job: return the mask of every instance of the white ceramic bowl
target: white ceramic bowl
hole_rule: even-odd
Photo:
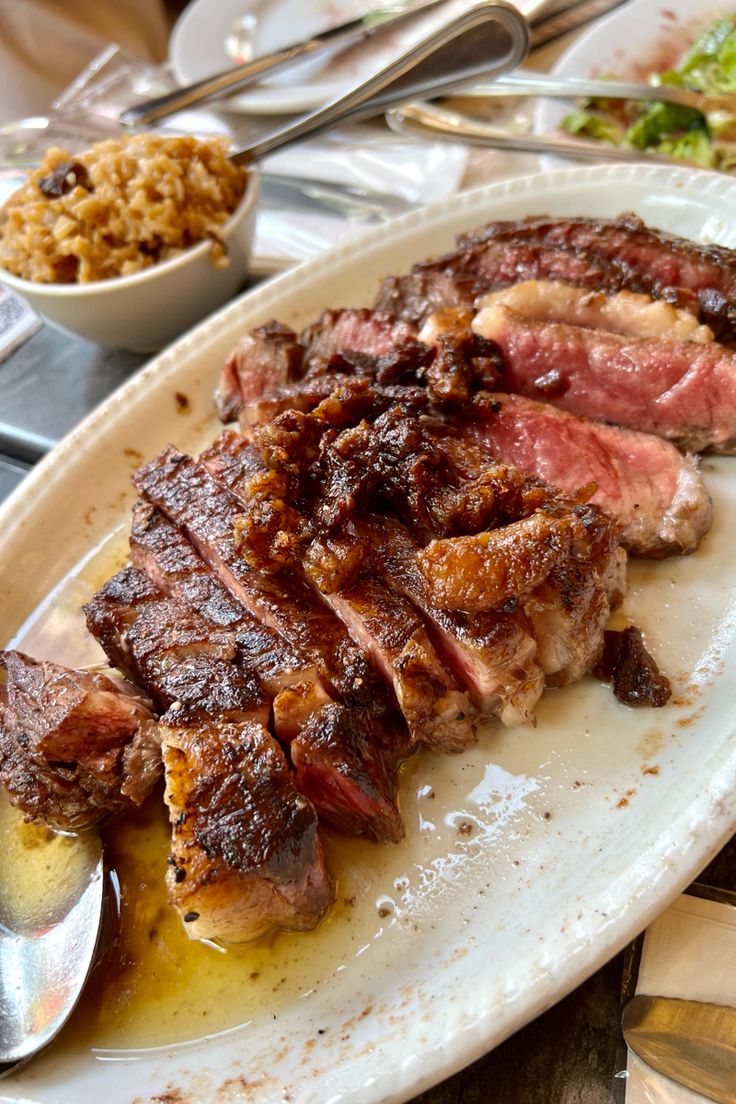
[[[17,277],[0,268],[0,282],[27,301],[32,308],[51,324],[103,346],[148,352],[160,349],[234,296],[243,285],[250,257],[260,188],[257,170],[252,170],[241,203],[223,229],[221,236],[227,247],[230,263],[221,269],[212,264],[209,241],[201,242],[172,259],[161,262],[133,275],[80,284],[59,284],[37,283]]]

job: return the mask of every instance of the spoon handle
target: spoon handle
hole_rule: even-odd
[[[436,27],[397,58],[346,93],[231,155],[231,160],[239,164],[250,164],[281,148],[317,135],[340,123],[353,122],[381,113],[390,107],[419,95],[436,95],[455,90],[476,80],[480,77],[508,71],[520,63],[527,54],[529,43],[529,29],[525,19],[515,8],[489,0],[482,0]]]

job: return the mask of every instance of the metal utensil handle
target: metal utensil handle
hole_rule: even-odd
[[[455,90],[478,78],[491,67],[487,57],[482,58],[462,71],[454,72],[443,79],[431,74],[420,77],[414,85],[408,86],[405,79],[423,63],[470,31],[474,31],[484,23],[495,21],[507,32],[510,44],[507,54],[497,65],[497,71],[507,71],[520,63],[526,55],[529,42],[529,29],[525,19],[516,9],[504,3],[483,0],[427,35],[398,58],[346,93],[247,147],[232,154],[231,158],[235,163],[248,164],[259,160],[275,150],[324,132],[339,122],[354,122],[383,112],[393,105],[429,92],[436,95]]]
[[[556,78],[523,70],[508,75],[498,82],[481,82],[472,89],[472,95],[488,97],[516,96],[539,96],[562,98],[594,97],[599,98],[668,102],[702,111],[704,105],[720,101],[721,97],[705,97],[696,92],[664,85],[659,87],[639,83],[575,78]],[[732,103],[736,103],[736,97],[731,97]]]
[[[585,140],[568,140],[533,134],[512,135],[471,119],[458,113],[423,103],[411,103],[388,113],[387,120],[392,129],[400,133],[410,133],[467,145],[523,152],[541,153],[579,160],[636,162],[641,161],[654,161],[703,168],[685,160],[641,150],[616,147]]]
[[[238,90],[255,83],[265,74],[273,74],[300,60],[305,60],[328,50],[357,43],[371,37],[379,31],[390,30],[439,5],[446,0],[420,0],[393,14],[387,14],[380,9],[318,34],[309,39],[228,69],[217,74],[129,108],[120,115],[120,123],[127,128],[150,125],[182,109],[224,98]]]

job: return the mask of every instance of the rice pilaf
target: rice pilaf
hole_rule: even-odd
[[[11,196],[0,217],[0,266],[17,276],[39,283],[83,283],[130,275],[176,255],[201,240],[212,239],[212,262],[220,266],[228,263],[227,253],[218,233],[240,203],[246,187],[247,171],[228,160],[226,138],[199,140],[189,136],[165,138],[147,134],[103,141],[77,156],[58,148],[49,149],[41,166],[32,173],[27,183]]]

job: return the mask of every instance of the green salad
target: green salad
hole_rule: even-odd
[[[720,110],[706,114],[668,103],[591,99],[564,119],[562,125],[569,133],[599,140],[618,146],[656,151],[696,163],[704,167],[727,171],[736,170],[736,113]],[[648,82],[656,86],[676,86],[708,94],[736,93],[736,24],[733,16],[714,22],[695,42],[679,67],[651,75]]]

